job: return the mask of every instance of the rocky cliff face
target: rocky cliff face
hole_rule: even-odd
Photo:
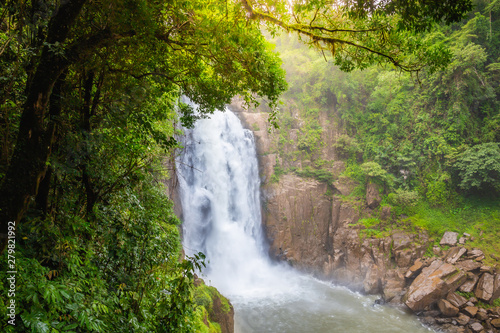
[[[338,132],[332,125],[329,130],[323,132],[323,140],[327,148],[322,150],[321,157],[330,160],[331,171],[336,181],[329,185],[311,178],[300,177],[292,173],[281,175],[278,180],[271,181],[277,164],[301,167],[309,161],[299,160],[283,161],[278,153],[278,138],[276,134],[269,134],[267,130],[267,112],[245,111],[237,100],[231,108],[248,128],[254,130],[260,163],[263,194],[263,222],[270,245],[270,254],[280,260],[286,261],[295,267],[368,294],[381,294],[384,301],[395,305],[404,305],[422,316],[424,322],[430,325],[438,325],[448,331],[474,331],[497,332],[500,309],[493,307],[489,310],[479,309],[478,302],[491,302],[500,296],[500,274],[482,264],[482,259],[476,250],[457,247],[457,235],[445,236],[441,244],[444,249],[453,246],[447,251],[435,248],[435,258],[423,258],[430,244],[429,236],[422,230],[406,230],[405,225],[391,218],[390,209],[383,208],[380,215],[384,223],[391,225],[392,232],[381,237],[369,237],[363,231],[364,225],[359,222],[361,213],[368,215],[381,204],[376,185],[372,184],[367,185],[366,201],[361,202],[346,199],[356,185],[347,178],[339,177],[344,168],[343,161],[335,160],[336,154],[333,148]],[[301,134],[293,128],[288,136],[293,138],[281,145],[281,156],[297,149],[293,139]],[[465,292],[469,299],[459,295],[455,291]]]
[[[265,229],[270,242],[271,255],[286,261],[299,268],[318,270],[327,259],[327,248],[330,242],[329,235],[332,218],[332,204],[331,199],[327,194],[327,185],[313,180],[300,178],[294,175],[284,175],[277,184],[266,191],[266,198],[264,212],[266,218]]]

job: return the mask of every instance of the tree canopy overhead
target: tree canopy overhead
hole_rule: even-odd
[[[450,54],[440,45],[423,41],[419,33],[428,30],[436,23],[444,22],[448,24],[461,20],[472,7],[471,0],[447,1],[428,0],[424,1],[392,0],[384,1],[360,0],[334,0],[292,1],[240,0],[249,18],[266,22],[270,27],[277,26],[289,32],[295,32],[307,42],[320,49],[329,51],[335,59],[335,63],[347,72],[357,68],[365,68],[371,64],[389,62],[403,71],[417,72],[427,65],[433,70],[443,67],[449,60]]]
[[[448,22],[459,19],[470,3],[464,0],[457,2],[422,2],[419,6],[403,1],[369,3],[362,1],[333,2],[321,0],[304,3],[298,2],[290,6],[285,1],[258,1],[242,0],[238,2],[204,1],[172,1],[164,2],[140,1],[73,1],[41,1],[31,2],[9,1],[2,5],[2,69],[5,88],[2,93],[2,102],[22,109],[14,153],[1,156],[9,163],[0,191],[2,195],[2,221],[20,220],[31,196],[35,195],[45,172],[57,124],[52,120],[61,113],[59,96],[51,94],[57,82],[80,76],[82,81],[95,75],[100,78],[89,83],[90,96],[97,85],[127,76],[139,81],[158,76],[165,87],[175,86],[200,105],[202,114],[223,106],[234,95],[243,94],[249,102],[257,95],[266,97],[271,106],[275,106],[279,95],[286,87],[277,58],[266,45],[256,21],[262,21],[309,38],[310,42],[320,48],[329,48],[342,69],[349,70],[385,60],[404,70],[418,70],[425,64],[438,67],[445,60],[440,46],[425,48],[420,38],[412,32],[428,28],[432,21],[443,19]],[[94,112],[99,104],[99,95],[94,95]]]

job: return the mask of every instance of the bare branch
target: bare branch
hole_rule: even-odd
[[[340,32],[358,33],[379,31],[380,29],[379,28],[365,29],[356,30],[354,29],[330,29],[325,27],[300,24],[292,24],[294,25],[289,25],[290,29],[294,29],[292,30],[298,29],[319,30],[323,32],[335,33]]]

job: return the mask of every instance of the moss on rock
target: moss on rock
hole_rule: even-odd
[[[194,301],[203,311],[203,321],[208,330],[209,333],[234,333],[234,311],[232,306],[228,299],[219,293],[219,292],[215,287],[206,285],[202,279],[197,278],[195,282],[196,287],[194,293]]]

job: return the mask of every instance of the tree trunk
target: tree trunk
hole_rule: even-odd
[[[48,167],[44,177],[43,178],[40,183],[38,192],[35,199],[36,205],[37,210],[41,211],[44,216],[46,216],[48,212],[49,202],[49,196],[50,188],[52,177],[52,168]]]
[[[92,214],[93,208],[97,198],[93,183],[89,174],[90,154],[89,144],[91,131],[90,118],[91,120],[92,89],[94,85],[94,74],[91,70],[86,79],[84,85],[84,104],[81,111],[81,128],[83,139],[82,165],[80,167],[82,170],[82,178],[86,193],[86,202],[87,220]]]
[[[54,126],[44,126],[44,120],[47,106],[55,83],[64,70],[69,66],[69,62],[64,58],[54,54],[47,45],[57,43],[64,43],[73,24],[80,12],[86,0],[70,0],[63,3],[50,21],[46,41],[46,45],[42,51],[35,74],[27,90],[27,96],[22,115],[16,144],[12,159],[0,188],[0,254],[4,251],[7,244],[8,221],[14,221],[17,228],[27,208],[31,197],[37,194],[39,184],[46,171],[46,166],[51,149],[55,128]]]
[[[66,73],[63,73],[59,78],[55,84],[50,98],[49,107],[49,122],[47,128],[47,132],[52,134],[53,138],[57,137],[58,127],[58,117],[60,116],[62,108],[62,88],[65,82]],[[37,194],[35,199],[37,208],[44,214],[47,214],[48,210],[49,194],[52,176],[52,168],[48,167],[46,172],[40,183]],[[56,150],[58,148],[52,147]]]

